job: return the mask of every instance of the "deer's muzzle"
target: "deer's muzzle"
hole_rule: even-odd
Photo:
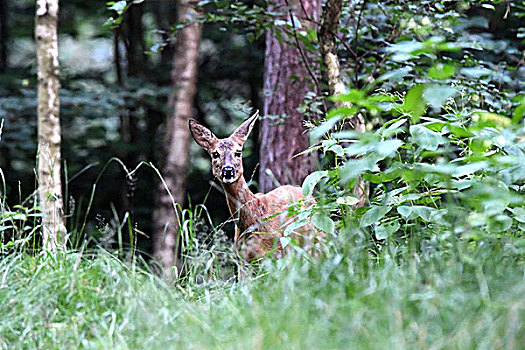
[[[233,180],[235,176],[235,170],[234,168],[230,166],[227,166],[222,169],[222,173],[223,181],[225,182],[229,182]]]

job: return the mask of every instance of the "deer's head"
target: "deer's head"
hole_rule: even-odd
[[[255,114],[244,122],[227,138],[223,139],[219,139],[207,128],[203,126],[193,119],[189,119],[189,127],[193,137],[200,146],[207,150],[211,157],[212,161],[212,171],[214,176],[222,183],[232,183],[236,181],[243,175],[242,152],[242,148],[248,137],[258,116],[258,111]]]

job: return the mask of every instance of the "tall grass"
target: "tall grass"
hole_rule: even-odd
[[[251,267],[240,261],[219,228],[214,228],[204,205],[182,210],[179,215],[186,278],[171,283],[162,279],[130,248],[124,248],[121,237],[127,234],[133,243],[133,230],[126,216],[120,219],[115,213],[113,235],[120,239],[116,249],[89,246],[79,238],[70,250],[54,253],[42,252],[38,249],[38,210],[30,199],[11,209],[1,200],[1,232],[13,232],[9,238],[2,237],[0,268],[0,349],[184,349],[188,348],[267,349],[520,349],[525,342],[525,240],[519,235],[457,235],[453,226],[445,226],[436,234],[426,234],[424,226],[408,225],[400,229],[403,239],[383,241],[379,246],[368,231],[346,226],[327,238],[326,254],[312,261],[293,254],[279,261],[265,260],[260,266]],[[246,278],[239,281],[234,278],[237,269],[244,269]],[[87,226],[80,219],[76,232],[82,235]]]
[[[294,256],[278,261],[265,261],[257,275],[237,283],[220,279],[188,279],[185,284],[169,284],[150,273],[143,262],[125,263],[109,252],[101,250],[60,252],[56,255],[40,254],[35,256],[19,252],[5,257],[0,262],[0,345],[4,348],[80,348],[121,349],[210,348],[278,348],[429,349],[519,349],[525,342],[525,264],[524,260],[525,244],[522,240],[489,238],[478,241],[484,249],[454,238],[447,238],[445,242],[433,242],[435,248],[422,255],[397,248],[385,249],[374,257],[369,254],[368,244],[355,233],[346,232],[333,239],[329,254],[319,260],[310,262]]]

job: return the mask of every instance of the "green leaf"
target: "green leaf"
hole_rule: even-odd
[[[525,208],[518,207],[516,208],[511,209],[511,211],[514,215],[514,219],[519,222],[521,223],[525,223]]]
[[[360,102],[365,99],[365,92],[361,90],[353,89],[351,91],[345,94],[341,94],[336,96],[334,96],[331,98],[333,101],[346,102],[356,103]]]
[[[379,171],[379,168],[377,164],[377,161],[368,157],[358,159],[354,159],[347,161],[345,165],[341,170],[341,181],[344,185],[349,181],[354,179],[358,177],[363,173],[368,170],[375,171]]]
[[[307,224],[307,220],[305,219],[301,219],[294,221],[286,227],[283,233],[283,236],[288,236],[295,230]]]
[[[424,206],[412,206],[412,211],[423,220],[426,222],[430,222],[431,220],[431,216],[435,210],[435,209],[430,207]]]
[[[418,121],[420,116],[424,114],[426,110],[426,103],[423,97],[423,92],[426,86],[423,85],[416,85],[409,90],[405,97],[404,102],[402,106],[402,110],[411,115],[414,122]]]
[[[375,235],[376,239],[382,240],[393,235],[398,230],[400,226],[399,221],[398,223],[397,221],[392,223],[379,225],[375,227]]]
[[[327,176],[328,175],[328,171],[316,171],[307,176],[304,181],[302,187],[303,195],[306,197],[310,197],[313,193],[313,191],[316,185],[322,178]]]
[[[341,117],[341,115],[337,114],[331,118],[327,120],[321,124],[311,131],[310,132],[310,140],[312,144],[316,142],[315,141],[319,139],[329,131],[334,125],[338,123]]]
[[[376,151],[381,155],[385,157],[386,157],[390,156],[396,152],[399,147],[403,145],[402,141],[397,139],[393,139],[393,140],[380,141],[376,148]]]
[[[377,222],[387,214],[391,209],[391,207],[387,206],[371,206],[369,210],[362,216],[360,223],[360,227],[366,227],[371,225]]]
[[[327,233],[332,234],[334,233],[335,229],[335,224],[333,220],[326,214],[322,212],[316,212],[312,217],[312,223],[319,229]]]
[[[429,77],[440,80],[444,80],[450,77],[454,74],[456,70],[454,66],[448,64],[444,64],[440,63],[430,68],[428,72]]]
[[[402,170],[396,167],[396,168],[389,167],[384,171],[377,174],[363,174],[362,177],[365,180],[374,183],[381,183],[390,182],[399,177],[402,175]]]
[[[122,14],[125,9],[126,9],[127,3],[125,0],[121,1],[118,1],[112,4],[109,8],[109,10],[113,10],[117,12],[119,15]]]
[[[473,67],[471,68],[462,68],[461,70],[461,74],[473,79],[478,79],[484,76],[492,75],[493,71],[489,69],[481,67]]]
[[[450,86],[441,85],[433,84],[434,85],[429,85],[424,89],[423,94],[423,98],[431,105],[434,110],[439,110],[444,103],[451,97],[453,97],[456,93],[456,89]]]
[[[512,224],[512,219],[506,215],[502,214],[498,215],[489,222],[488,228],[489,232],[503,232],[507,231],[511,228]]]
[[[354,196],[344,196],[342,197],[338,197],[336,201],[337,204],[352,206],[360,202],[359,198],[358,198]]]
[[[440,134],[429,129],[423,125],[419,124],[410,126],[410,133],[412,137],[412,141],[417,144],[422,148],[426,150],[433,151],[437,150],[440,144],[445,143],[446,139]]]
[[[399,69],[387,72],[379,77],[376,82],[390,81],[397,82],[399,81],[407,75],[409,74],[412,69],[411,67],[404,67]]]
[[[398,206],[397,209],[398,213],[406,220],[412,219],[416,217],[418,216],[414,213],[413,212],[413,207],[411,206]]]
[[[457,167],[457,169],[455,170],[453,175],[456,177],[460,177],[472,174],[481,170],[490,168],[489,167],[489,163],[485,161],[481,161],[479,162],[475,162]]]

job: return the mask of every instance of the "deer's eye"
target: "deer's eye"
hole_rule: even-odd
[[[241,151],[237,151],[236,153],[235,151],[235,156],[240,158],[241,156],[242,158],[242,152]]]
[[[218,159],[220,157],[219,153],[215,151],[215,152],[212,153],[212,158],[214,159]]]

